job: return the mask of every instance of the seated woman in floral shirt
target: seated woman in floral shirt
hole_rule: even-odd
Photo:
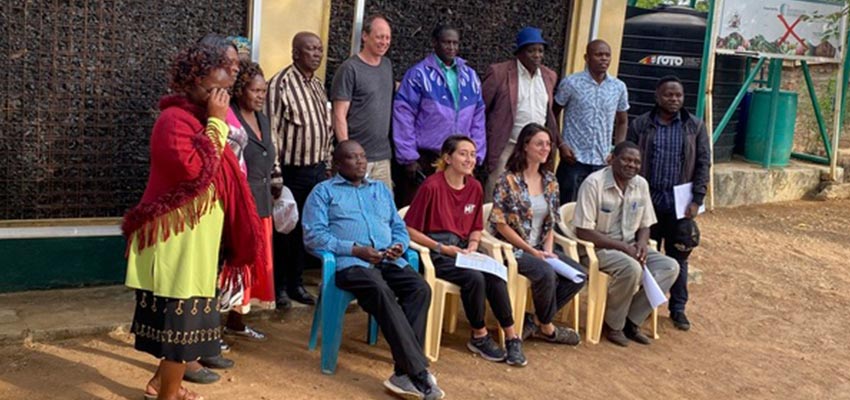
[[[552,166],[554,157],[552,133],[546,128],[536,123],[530,123],[521,130],[515,148],[506,165],[506,170],[500,177],[494,192],[494,201],[489,223],[498,238],[511,244],[515,249],[519,273],[531,281],[535,315],[527,314],[522,334],[523,340],[531,336],[555,343],[577,345],[580,340],[579,334],[570,328],[555,326],[552,321],[557,312],[581,290],[583,283],[576,283],[557,274],[546,259],[557,258],[578,270],[584,271],[583,267],[560,251],[554,249],[554,223],[559,220],[559,187]]]

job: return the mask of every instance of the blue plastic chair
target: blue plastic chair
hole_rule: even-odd
[[[345,311],[350,303],[354,298],[353,294],[337,287],[335,283],[336,264],[334,256],[327,252],[319,252],[319,256],[322,261],[323,268],[322,281],[319,298],[315,307],[308,349],[312,351],[317,347],[319,330],[322,330],[321,353],[321,368],[323,373],[330,375],[335,373],[340,345],[342,338],[342,329]],[[370,314],[367,335],[367,341],[371,346],[377,343],[378,327],[376,319]],[[411,267],[418,271],[419,263],[418,254],[409,249],[404,255]]]

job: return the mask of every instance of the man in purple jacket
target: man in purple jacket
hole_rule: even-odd
[[[485,114],[480,81],[476,73],[464,60],[457,56],[459,45],[459,34],[456,28],[446,25],[439,25],[432,32],[433,53],[407,71],[395,96],[393,108],[393,137],[397,162],[405,167],[408,179],[400,185],[396,200],[399,207],[409,204],[419,184],[428,175],[434,172],[433,163],[438,157],[443,141],[451,135],[460,134],[468,136],[476,143],[478,165],[482,163],[486,154]]]

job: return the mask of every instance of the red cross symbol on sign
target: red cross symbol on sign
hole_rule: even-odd
[[[793,36],[804,48],[808,48],[804,40],[797,35],[794,31],[794,29],[802,20],[802,16],[798,17],[793,23],[789,25],[783,14],[779,14],[778,18],[785,27],[786,31],[784,35],[780,38],[777,44],[780,45],[785,42],[789,35]]]

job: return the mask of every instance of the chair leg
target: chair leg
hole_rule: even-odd
[[[606,305],[607,298],[608,276],[600,274],[597,282],[592,282],[588,289],[586,332],[588,342],[594,344],[598,344],[600,340]]]
[[[431,313],[427,331],[425,350],[426,357],[432,362],[438,361],[443,326],[446,303],[446,295],[443,284],[436,284],[432,296],[432,303],[433,313]]]
[[[322,317],[321,322],[322,339],[321,346],[321,366],[323,374],[333,374],[336,368],[339,348],[341,344],[342,336],[344,314],[349,302],[354,298],[352,294],[338,290],[326,290],[321,312]]]
[[[457,327],[457,321],[459,302],[460,299],[458,295],[456,295],[449,293],[445,293],[445,299],[444,317],[445,321],[444,322],[447,333],[454,334]]]
[[[660,336],[658,332],[658,310],[656,307],[652,312],[651,319],[652,317],[652,326],[651,328],[653,339],[660,339]]]
[[[322,300],[321,291],[320,287],[320,294],[317,299],[317,302],[314,308],[314,313],[308,346],[308,351],[314,351],[317,345],[319,329],[320,327],[321,315],[322,317],[321,309],[323,305]]]
[[[570,310],[570,322],[574,331],[579,332],[580,326],[579,328],[580,318],[579,314],[580,312],[580,294],[576,294],[569,304]]]
[[[377,321],[375,317],[370,314],[368,317],[367,341],[368,345],[376,345],[378,339],[378,335],[379,329]]]

